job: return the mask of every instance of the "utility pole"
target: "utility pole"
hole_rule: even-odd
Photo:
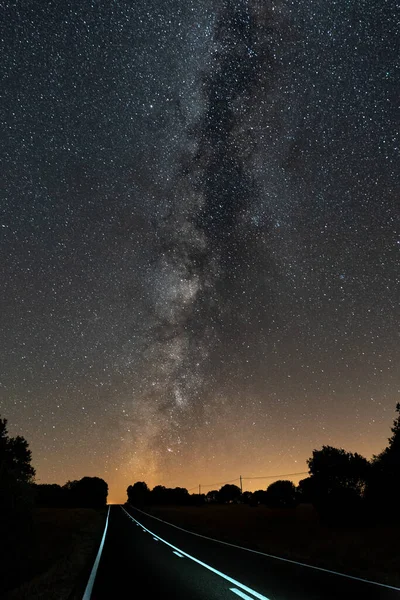
[[[201,484],[199,484],[199,495],[201,495]]]
[[[241,493],[243,493],[242,484],[242,477],[240,474],[240,487]]]

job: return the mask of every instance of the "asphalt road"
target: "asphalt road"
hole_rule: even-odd
[[[279,560],[213,541],[180,530],[132,508],[128,512],[121,506],[111,506],[105,541],[91,595],[91,600],[129,598],[136,599],[161,598],[183,600],[234,600],[240,598],[266,600],[341,600],[348,599],[377,600],[400,600],[400,590],[392,589]]]

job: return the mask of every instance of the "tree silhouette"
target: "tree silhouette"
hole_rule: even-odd
[[[321,450],[314,450],[311,458],[307,460],[311,476],[315,478],[321,486],[329,492],[334,489],[341,488],[353,489],[357,494],[361,495],[364,491],[369,472],[370,465],[366,459],[357,453],[346,452],[344,449],[340,449],[329,446],[323,446]]]
[[[218,501],[221,503],[227,503],[234,502],[239,500],[241,496],[241,491],[239,487],[235,485],[231,484],[226,484],[221,487],[218,493]]]
[[[203,506],[206,502],[206,498],[205,494],[190,494],[188,498],[188,504],[192,506]]]
[[[314,498],[315,482],[313,477],[308,477],[299,481],[297,490],[298,494],[298,498],[300,502],[305,503],[312,503]]]
[[[166,487],[161,485],[157,485],[152,489],[151,494],[151,503],[154,504],[166,504]]]
[[[244,491],[242,494],[242,502],[245,504],[251,504],[253,495],[252,492],[248,491]]]
[[[252,498],[252,502],[254,505],[265,504],[266,504],[267,496],[267,492],[264,490],[257,490],[253,492]]]
[[[150,490],[145,482],[137,482],[132,485],[128,487],[127,492],[128,498],[128,502],[135,506],[140,507],[144,506],[149,502],[150,496]]]
[[[189,493],[187,489],[179,487],[173,488],[167,488],[161,485],[159,485],[154,487],[150,494],[150,504],[167,505],[189,505],[191,502]]]
[[[207,502],[211,503],[215,503],[218,502],[218,490],[211,490],[207,492],[206,496]]]
[[[96,477],[84,477],[80,480],[76,481],[68,481],[63,487],[66,492],[66,495],[68,506],[80,508],[100,508],[105,507],[107,503],[108,487],[107,483],[103,479]]]
[[[400,402],[396,406],[396,411],[398,415],[395,419],[391,430],[393,435],[388,440],[388,446],[379,454],[373,456],[370,478],[367,486],[366,495],[367,502],[375,515],[381,519],[383,517],[390,518],[397,513],[400,500]]]
[[[57,484],[36,484],[34,490],[35,488],[35,502],[36,506],[53,508],[56,507],[62,507],[67,504],[66,491],[64,488]]]
[[[22,436],[10,437],[7,430],[7,419],[0,419],[0,533],[2,556],[0,563],[0,587],[4,590],[18,582],[21,566],[26,560],[25,548],[34,541],[32,510],[34,502],[33,483],[35,470],[31,464],[31,454],[27,441]]]
[[[295,508],[297,501],[296,489],[293,483],[288,480],[279,480],[269,485],[266,492],[266,503],[269,508]]]
[[[175,487],[177,488],[170,489],[169,492],[170,503],[172,504],[179,505],[185,505],[189,504],[189,493],[187,489],[185,488],[179,487]]]
[[[380,454],[373,457],[373,461],[375,464],[379,464],[387,468],[399,468],[400,462],[400,403],[397,403],[396,410],[399,414],[395,419],[391,430],[393,434],[388,440],[388,445]]]
[[[339,524],[362,518],[364,510],[363,498],[370,472],[370,463],[361,455],[329,446],[323,446],[321,450],[314,450],[311,458],[307,461],[311,475],[308,490],[312,496],[312,502],[324,520]]]
[[[0,419],[0,507],[6,507],[13,508],[18,504],[25,501],[30,492],[30,484],[34,481],[35,470],[31,464],[31,453],[28,442],[21,436],[13,437],[9,437],[7,429],[7,419]]]

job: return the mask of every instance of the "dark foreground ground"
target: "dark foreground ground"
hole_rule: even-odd
[[[82,597],[81,591],[87,581],[100,541],[104,528],[106,509],[36,509],[31,522],[24,524],[24,531],[17,531],[16,547],[10,549],[15,555],[10,562],[12,568],[8,572],[8,580],[3,578],[0,584],[0,597],[6,600],[74,600]],[[4,586],[13,588],[6,593]]]
[[[400,587],[400,523],[366,527],[330,527],[322,525],[311,505],[301,505],[295,510],[271,510],[263,506],[254,508],[246,505],[207,505],[199,507],[149,507],[144,510],[165,520],[196,532],[265,552],[388,584]]]

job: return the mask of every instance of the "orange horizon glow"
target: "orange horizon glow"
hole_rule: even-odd
[[[194,476],[190,463],[185,469],[178,466],[172,467],[168,473],[159,472],[151,474],[141,470],[136,472],[125,469],[121,466],[115,468],[114,472],[94,468],[88,469],[71,465],[71,476],[65,479],[61,478],[51,478],[44,467],[37,467],[37,483],[56,483],[63,485],[69,479],[79,479],[84,476],[97,476],[103,478],[109,485],[109,497],[108,504],[124,504],[127,499],[126,488],[137,481],[145,481],[150,489],[162,484],[166,487],[182,487],[188,489],[189,493],[194,494],[199,493],[199,482],[201,486],[201,493],[206,493],[212,489],[219,489],[224,483],[229,482],[239,486],[242,474],[243,491],[254,491],[260,489],[265,489],[276,480],[283,478],[291,480],[296,486],[301,479],[308,476],[307,458],[311,456],[312,450],[328,444],[344,448],[349,451],[358,452],[369,459],[385,447],[391,423],[391,414],[387,422],[381,428],[381,435],[377,436],[374,444],[372,439],[355,442],[354,438],[349,440],[339,439],[339,443],[335,444],[333,440],[324,440],[321,434],[319,443],[311,444],[303,442],[301,452],[300,445],[294,463],[293,454],[285,460],[282,456],[276,455],[276,466],[274,470],[271,463],[265,462],[264,466],[257,464],[257,471],[250,462],[242,461],[236,465],[228,461],[229,456],[223,454],[217,464],[201,465],[201,458],[191,461],[199,465]],[[297,476],[281,477],[291,473],[304,473]],[[263,473],[270,476],[264,478]]]

